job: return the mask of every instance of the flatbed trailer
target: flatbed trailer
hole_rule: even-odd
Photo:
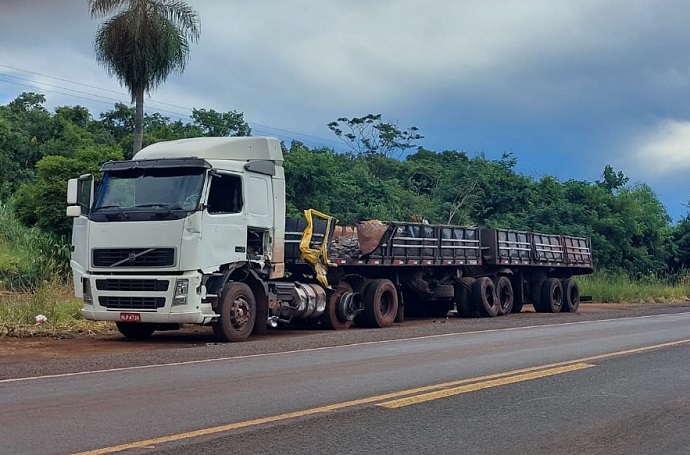
[[[592,273],[593,267],[590,240],[582,237],[546,234],[525,231],[406,222],[374,223],[379,228],[371,230],[371,224],[366,222],[346,228],[322,220],[314,222],[311,248],[320,249],[325,236],[328,247],[328,280],[336,288],[343,282],[347,293],[350,287],[364,296],[368,285],[375,280],[389,280],[396,288],[397,306],[395,321],[401,322],[406,314],[414,316],[443,316],[455,307],[460,315],[465,317],[486,316],[491,317],[520,311],[525,303],[532,303],[537,312],[575,312],[579,305],[579,289],[574,276]],[[296,275],[312,273],[310,266],[302,260],[300,247],[308,223],[307,218],[293,218],[286,221],[286,267]],[[341,313],[340,318],[346,320],[352,319],[364,323],[363,319]],[[363,243],[376,246],[362,249],[358,245],[364,232]],[[346,250],[336,247],[343,243],[349,245]],[[365,302],[359,312],[364,313]]]

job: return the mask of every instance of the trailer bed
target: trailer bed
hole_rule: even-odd
[[[359,247],[363,228],[332,226],[329,234],[329,260],[336,265],[403,266],[494,266],[565,267],[577,269],[580,274],[591,273],[593,269],[590,239],[564,235],[546,234],[526,231],[406,222],[381,223],[384,227],[372,251],[364,253]],[[289,218],[286,223],[286,262],[300,262],[299,244],[307,221],[301,218]],[[322,220],[315,220],[311,246],[316,247],[323,242],[327,223]],[[360,243],[371,243],[372,238],[366,238]]]

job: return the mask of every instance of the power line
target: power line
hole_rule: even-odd
[[[323,146],[323,142],[339,145],[341,147],[343,146],[342,142],[333,140],[294,131],[261,124],[245,120],[253,130],[258,132],[262,129],[266,129],[296,135],[302,138],[308,138],[313,140],[302,140],[302,142],[315,144],[314,140],[320,141],[316,146]],[[13,66],[0,63],[0,67],[35,75],[105,92],[116,94],[120,96],[130,96],[120,92],[63,78],[49,75]],[[117,99],[83,91],[55,85],[1,73],[0,76],[4,76],[39,84],[39,86],[29,86],[5,80],[3,82],[45,90],[41,85],[67,90],[85,95],[92,96],[118,102],[123,102],[122,99]],[[176,116],[175,118],[181,120],[191,115],[154,107],[155,112],[172,114]],[[170,103],[159,101],[149,98],[147,101],[154,103],[178,108],[186,111],[193,112],[192,108],[185,107]],[[61,92],[46,90],[50,92],[96,102],[106,103],[101,101]],[[267,132],[272,135],[285,137],[285,135]]]

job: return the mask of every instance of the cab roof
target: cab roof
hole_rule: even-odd
[[[201,137],[160,142],[148,146],[139,151],[132,159],[137,160],[161,159],[174,158],[197,158],[211,160],[224,160],[243,161],[268,160],[281,165],[283,161],[282,150],[278,139],[270,137]]]

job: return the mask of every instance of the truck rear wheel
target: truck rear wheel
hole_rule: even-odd
[[[352,285],[344,281],[340,281],[337,287],[330,295],[327,300],[326,308],[320,319],[322,325],[326,328],[337,330],[349,329],[353,321],[344,319],[339,313],[338,308],[341,299],[345,293],[353,293]]]
[[[217,338],[221,341],[230,341],[234,342],[246,340],[250,336],[256,321],[256,305],[255,298],[249,286],[244,283],[234,282],[225,285],[218,310],[221,319],[213,323],[212,327]]]
[[[482,315],[490,317],[495,317],[498,313],[498,305],[495,291],[495,287],[491,279],[487,277],[480,277],[482,278],[477,278],[472,287],[472,297],[475,307],[477,307]]]
[[[460,282],[455,287],[455,301],[458,314],[461,317],[469,318],[478,316],[479,314],[478,310],[475,306],[472,297],[472,288],[476,278],[468,277],[460,278]]]
[[[156,329],[157,324],[153,323],[122,322],[116,322],[116,327],[121,334],[127,338],[137,340],[144,340],[149,338],[153,334]]]
[[[498,302],[498,315],[505,315],[512,312],[514,301],[514,296],[511,282],[509,278],[505,276],[495,277],[493,281]]]
[[[364,321],[367,326],[372,327],[389,327],[394,323],[398,308],[398,298],[397,291],[394,284],[389,279],[374,279],[366,287],[364,293]]]
[[[561,280],[561,284],[563,291],[563,303],[561,309],[562,312],[577,312],[580,302],[580,298],[579,287],[576,280],[573,277]]]
[[[545,280],[541,279],[541,280],[532,281],[530,289],[530,299],[535,311],[538,312],[547,312],[548,310],[544,309],[542,303],[542,290]]]
[[[541,306],[544,311],[543,312],[557,313],[561,311],[563,300],[563,289],[559,279],[551,277],[546,279],[542,285]]]

